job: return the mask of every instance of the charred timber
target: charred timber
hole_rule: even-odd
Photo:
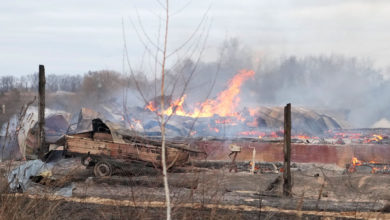
[[[283,148],[284,156],[284,160],[283,181],[283,195],[287,197],[291,197],[292,195],[291,171],[290,169],[291,163],[291,105],[290,103],[285,106],[284,111],[284,150]]]
[[[41,159],[48,150],[45,143],[45,129],[44,131],[45,123],[45,82],[46,84],[45,77],[45,69],[43,65],[39,65],[39,82],[38,91],[39,95],[38,104],[38,141],[39,155]]]

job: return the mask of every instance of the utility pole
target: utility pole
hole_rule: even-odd
[[[44,131],[45,123],[45,85],[46,81],[45,80],[45,70],[44,65],[39,65],[39,82],[38,91],[39,95],[38,106],[38,156],[42,159],[45,154],[47,151],[45,141],[45,129]]]
[[[284,155],[283,178],[283,196],[290,197],[292,196],[292,192],[291,173],[290,169],[291,159],[291,104],[289,103],[285,106],[284,111],[284,147],[283,151]]]

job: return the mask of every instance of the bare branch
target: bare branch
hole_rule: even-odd
[[[195,30],[194,31],[190,36],[191,37],[187,38],[185,42],[171,52],[168,56],[169,57],[174,54],[175,54],[185,46],[188,42],[192,40],[195,35],[196,35],[201,27],[204,21],[206,20],[208,12],[210,8],[208,8],[205,12],[202,17],[202,19],[199,23]]]
[[[165,11],[166,10],[166,6],[159,0],[156,0],[156,1],[164,10]]]
[[[127,63],[128,66],[132,77],[135,83],[136,87],[140,94],[142,98],[146,105],[147,101],[144,95],[138,82],[139,81],[135,79],[135,75],[129,59],[128,50],[126,40],[126,36],[125,29],[123,23],[122,24],[122,32],[124,44],[124,50]]]
[[[180,13],[186,8],[190,5],[191,1],[188,1],[184,6],[177,10],[172,13],[171,12],[171,17],[175,16],[175,15]]]
[[[195,73],[201,58],[203,53],[204,52],[207,39],[208,33],[210,32],[207,32],[207,34],[203,43],[203,46],[195,63],[194,67],[190,73],[187,79],[185,80],[184,85],[179,97],[182,97],[185,93],[192,78],[194,74]],[[177,106],[175,106],[173,110],[173,113],[168,117],[167,121],[169,121],[169,120],[176,111],[177,110]]]
[[[149,47],[146,42],[144,42],[142,37],[139,32],[132,20],[131,18],[130,21],[131,25],[132,23],[133,29],[134,29],[137,36],[137,37],[143,46],[150,56],[153,56],[153,52],[152,51]],[[159,64],[161,65],[160,61]]]
[[[222,59],[224,52],[226,48],[225,46],[221,51],[219,60],[216,72],[213,79],[212,84],[205,98],[205,100],[209,99],[210,96],[215,86],[216,80],[219,74],[221,67]],[[187,137],[189,137],[194,126],[199,117],[196,117],[192,124],[191,124]],[[202,105],[200,111],[204,110],[203,109],[203,106]]]
[[[161,48],[156,44],[154,43],[146,32],[144,28],[144,25],[142,23],[138,10],[136,10],[137,18],[139,25],[143,34],[150,44],[156,48],[159,52],[163,52]]]

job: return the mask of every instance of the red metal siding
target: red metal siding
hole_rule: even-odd
[[[365,161],[390,162],[390,145],[378,144],[367,144],[335,145],[323,145],[301,144],[292,144],[292,161],[304,163],[311,162],[320,163],[337,164],[341,166],[351,162],[352,157],[356,157],[360,160]],[[247,161],[252,159],[252,148],[256,147],[256,160],[261,161],[266,161],[270,162],[275,161],[282,161],[283,155],[283,143],[250,142],[246,141],[237,142],[209,141],[199,141],[197,144],[208,153],[208,160],[228,160],[229,148],[228,146],[232,143],[236,144],[242,147],[242,151],[237,155],[237,160],[242,161]]]

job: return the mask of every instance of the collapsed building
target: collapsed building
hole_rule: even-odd
[[[344,122],[328,112],[299,107],[292,107],[291,169],[294,174],[294,194],[307,196],[299,201],[295,198],[280,198],[281,174],[284,170],[283,159],[283,134],[284,116],[283,108],[276,106],[266,106],[238,109],[237,85],[232,82],[236,89],[227,89],[214,99],[207,100],[190,108],[184,106],[185,95],[176,99],[168,97],[167,102],[168,108],[162,110],[159,104],[160,97],[151,98],[144,106],[128,106],[124,107],[117,103],[104,103],[97,109],[82,108],[75,114],[53,111],[46,109],[45,138],[49,151],[44,162],[37,160],[21,162],[7,176],[10,189],[15,192],[25,192],[37,195],[69,197],[67,201],[75,201],[76,206],[85,201],[78,198],[114,197],[116,202],[130,197],[123,193],[131,191],[133,201],[125,204],[133,204],[137,201],[146,202],[144,208],[161,200],[159,191],[162,187],[160,175],[162,153],[161,142],[161,117],[168,119],[165,125],[166,131],[167,167],[170,172],[169,184],[175,191],[179,188],[189,195],[191,203],[188,207],[194,208],[194,199],[200,198],[203,202],[206,196],[210,204],[215,193],[205,193],[205,188],[213,190],[228,199],[223,201],[225,205],[241,205],[245,202],[251,210],[258,205],[258,201],[270,207],[284,208],[290,211],[295,208],[291,204],[301,203],[299,210],[320,210],[322,215],[322,210],[339,211],[354,211],[358,205],[367,205],[367,200],[352,201],[356,191],[343,183],[346,174],[365,172],[359,181],[355,181],[358,188],[368,185],[366,181],[376,181],[376,176],[385,180],[390,172],[388,159],[390,155],[389,144],[390,129],[381,128],[351,129]],[[35,159],[38,155],[36,110],[32,109],[22,120],[17,122],[13,144],[7,146],[9,158],[18,158]],[[375,201],[374,205],[363,210],[377,212],[386,208],[386,202],[377,203],[377,199],[387,199],[385,195],[371,195],[370,202]],[[228,166],[240,174],[224,173]],[[368,192],[379,192],[376,187]],[[382,184],[383,192],[388,185]],[[105,183],[104,187],[99,187],[99,183]],[[17,147],[19,154],[13,154]],[[115,189],[116,194],[109,194]],[[152,198],[152,203],[145,198]],[[92,186],[91,190],[84,189]],[[345,202],[345,195],[349,196]]]
[[[191,109],[184,106],[186,95],[174,99],[171,95],[166,97],[167,109],[161,109],[159,103],[160,97],[151,98],[144,106],[130,106],[122,107],[123,103],[112,101],[100,105],[97,111],[87,108],[83,108],[75,114],[59,111],[46,110],[45,139],[50,150],[61,149],[67,144],[63,141],[67,135],[86,135],[94,139],[92,132],[96,132],[92,121],[99,119],[108,129],[111,136],[108,140],[118,143],[124,143],[123,136],[134,137],[129,143],[138,138],[139,142],[150,144],[156,146],[161,137],[161,125],[159,119],[162,115],[168,119],[165,128],[167,138],[172,142],[186,143],[193,148],[200,148],[207,153],[209,159],[226,159],[229,152],[228,146],[233,143],[244,147],[242,153],[238,156],[237,160],[250,160],[250,154],[248,149],[255,147],[258,153],[255,160],[268,162],[280,161],[282,157],[283,123],[283,108],[276,106],[246,107],[239,109],[239,94],[241,85],[255,73],[252,71],[242,70],[230,80],[226,89],[218,94],[214,99],[208,99],[201,103],[194,104]],[[292,159],[297,162],[309,162],[334,163],[342,166],[356,157],[361,160],[387,162],[388,151],[386,147],[390,142],[389,138],[390,130],[381,128],[369,129],[350,129],[345,121],[325,111],[315,110],[298,106],[292,108],[292,134],[293,150]],[[32,107],[20,123],[21,127],[18,131],[17,140],[8,145],[2,153],[6,152],[8,158],[21,158],[33,159],[37,157],[37,116],[36,109]]]

